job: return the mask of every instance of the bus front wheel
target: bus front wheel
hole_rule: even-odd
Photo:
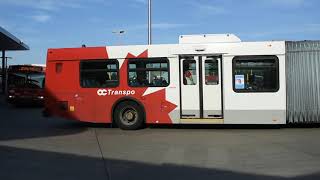
[[[144,114],[142,109],[137,103],[130,101],[126,101],[121,103],[116,107],[114,114],[114,119],[119,128],[123,129],[124,130],[135,130],[141,128],[144,122]]]

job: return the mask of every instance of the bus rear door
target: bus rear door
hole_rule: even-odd
[[[208,119],[210,124],[210,119],[223,119],[222,100],[222,89],[221,66],[222,56],[201,56],[197,55],[195,56],[186,56],[180,57],[180,76],[181,98],[181,119]]]

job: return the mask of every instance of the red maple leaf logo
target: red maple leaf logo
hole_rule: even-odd
[[[145,95],[143,94],[146,92],[149,87],[129,87],[127,82],[128,76],[128,69],[127,62],[128,64],[128,59],[135,58],[141,58],[142,61],[144,58],[148,58],[148,50],[147,50],[140,54],[141,55],[136,56],[130,53],[129,52],[126,58],[120,69],[121,78],[120,81],[119,89],[130,89],[135,90],[135,94],[132,96],[141,102],[144,106],[146,113],[147,124],[148,123],[169,124],[173,123],[169,115],[170,112],[174,110],[174,109],[178,106],[166,100],[166,89],[164,88],[158,91]]]

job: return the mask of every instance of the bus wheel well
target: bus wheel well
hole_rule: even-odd
[[[117,126],[115,120],[115,116],[114,118],[116,108],[121,104],[124,103],[132,102],[136,104],[142,109],[143,113],[143,122],[146,123],[146,112],[144,107],[143,104],[138,101],[134,99],[124,98],[126,99],[121,99],[119,100],[113,105],[112,110],[112,114],[111,119],[112,117],[112,122],[111,122],[113,126]]]

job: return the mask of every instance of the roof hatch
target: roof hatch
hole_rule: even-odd
[[[180,35],[179,38],[179,44],[197,44],[214,43],[220,43],[241,42],[240,38],[233,34],[201,34],[197,35]]]

